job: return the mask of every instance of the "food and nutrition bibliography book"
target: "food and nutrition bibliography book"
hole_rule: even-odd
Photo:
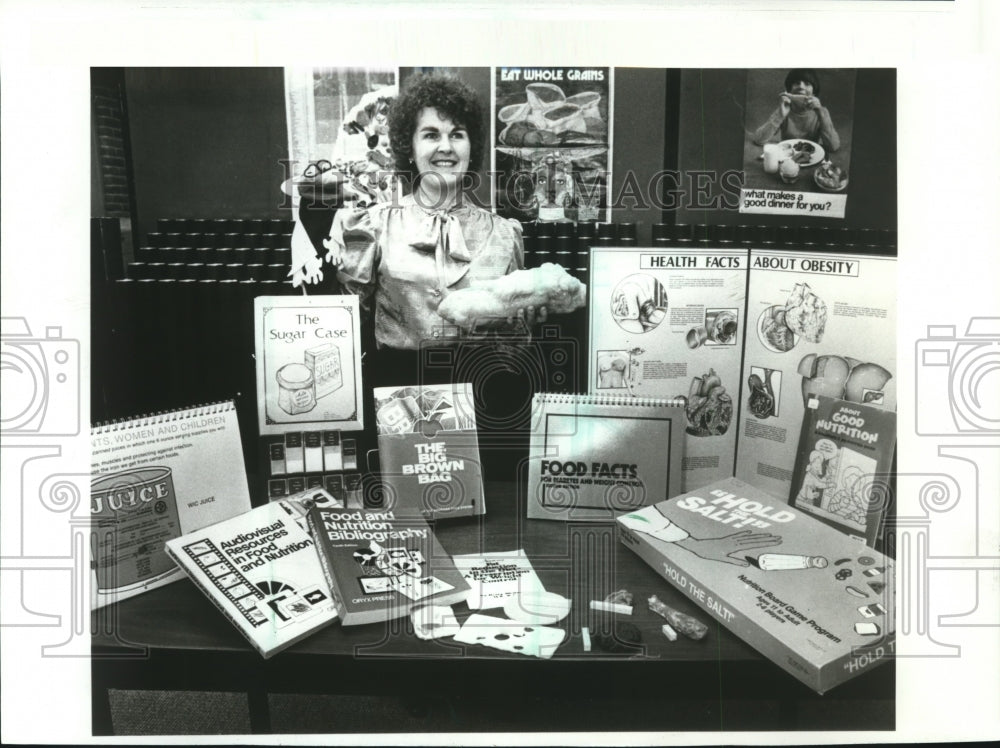
[[[862,538],[870,546],[875,547],[891,492],[890,482],[896,435],[896,413],[878,408],[819,395],[810,397],[803,421],[789,504],[852,536]]]
[[[321,568],[313,540],[301,524],[301,507],[282,500],[259,507],[244,514],[167,542],[166,551],[175,562],[266,659],[336,619],[336,609]],[[313,504],[321,491],[312,491],[310,497],[298,496],[297,501]],[[318,504],[333,500],[327,496],[319,496]]]
[[[485,509],[477,429],[471,383],[417,387],[381,387],[374,390],[381,476],[387,488],[385,507],[412,513],[415,509],[430,519],[482,515]]]
[[[748,250],[733,247],[710,249],[594,247],[591,251],[589,370],[589,392],[651,398],[683,398],[687,417],[681,491],[733,475],[736,454],[737,420],[745,328]]]
[[[735,476],[782,499],[790,494],[801,425],[809,396],[822,395],[892,411],[896,409],[896,258],[876,255],[755,249],[751,251],[747,305],[747,328],[743,366],[743,389],[741,395]]]
[[[807,685],[821,693],[892,658],[895,644],[893,562],[878,552],[736,478],[727,478],[684,495],[617,517],[620,540],[663,577],[740,638]]]
[[[681,490],[681,462],[683,457],[686,416],[682,401],[609,395],[585,395],[537,393],[533,399],[526,500],[528,518],[563,520],[609,520],[622,511],[629,511],[677,495]]]
[[[184,577],[163,551],[165,541],[250,510],[251,505],[236,409],[232,400],[98,425],[91,428],[91,499],[90,514],[93,555],[91,578],[91,608],[95,609],[173,582]]]
[[[424,604],[449,605],[463,601],[469,593],[470,587],[440,544],[427,522],[416,511],[406,514],[392,510],[376,511],[316,507],[310,509],[307,516],[325,577],[333,595],[342,624],[346,626],[384,621],[408,615],[413,608]]]
[[[359,301],[357,295],[320,295],[316,296],[265,296],[254,298],[256,372],[259,428],[261,435],[281,434],[290,431],[331,430],[363,430]]]

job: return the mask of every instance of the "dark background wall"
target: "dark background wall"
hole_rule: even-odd
[[[667,142],[668,90],[668,71],[664,69],[614,68],[614,88],[611,199],[620,198],[621,207],[612,208],[612,222],[636,222],[639,246],[651,246],[651,225],[663,221],[661,212],[649,198],[649,187],[654,181],[654,175],[669,164],[669,150],[672,146]],[[627,194],[632,191],[630,184],[638,186],[644,202],[628,198]],[[627,182],[630,172],[635,181]]]
[[[894,69],[858,69],[854,99],[853,140],[846,212],[843,220],[826,218],[752,215],[740,214],[736,210],[681,208],[676,211],[676,223],[790,225],[814,225],[831,227],[897,229],[896,174],[896,75]],[[741,170],[743,165],[744,129],[757,125],[745,123],[747,71],[728,69],[687,69],[681,71],[679,106],[679,167],[681,171],[704,170],[722,173],[728,170]],[[712,198],[723,196],[720,188],[712,191]]]
[[[155,230],[155,218],[291,218],[291,211],[279,209],[283,197],[279,187],[285,176],[281,161],[288,158],[283,69],[277,68],[126,68],[125,75],[139,236]]]
[[[283,70],[279,68],[133,68],[124,70],[139,237],[154,229],[157,217],[220,218],[224,217],[291,218],[278,187],[285,175],[281,162],[287,155]],[[734,224],[744,223],[789,224],[789,216],[744,216],[733,210],[680,208],[663,212],[649,201],[649,188],[656,172],[666,169],[723,171],[742,168],[746,70],[704,69],[615,68],[614,73],[614,117],[611,198],[632,190],[626,180],[633,179],[646,201],[622,198],[611,219],[638,223],[640,246],[651,243],[650,225],[659,222]],[[896,81],[893,69],[858,69],[856,82],[854,128],[847,212],[844,221],[795,216],[795,224],[896,229]],[[401,82],[418,69],[452,72],[470,84],[487,103],[490,89],[490,68],[400,68]],[[489,200],[486,158],[480,170],[484,185],[476,193],[485,204]],[[690,191],[690,185],[682,178],[680,188]],[[722,194],[717,186],[711,197]]]

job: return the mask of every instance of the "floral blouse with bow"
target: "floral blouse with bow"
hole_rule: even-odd
[[[496,279],[524,267],[521,224],[468,203],[443,211],[431,211],[417,204],[411,195],[395,203],[384,203],[363,209],[341,210],[335,216],[329,239],[324,243],[329,252],[327,258],[337,269],[337,277],[347,292],[359,295],[366,309],[374,298],[376,340],[379,346],[401,349],[418,349],[422,341],[435,341],[450,337],[448,322],[437,314],[437,307],[449,293],[482,281]]]

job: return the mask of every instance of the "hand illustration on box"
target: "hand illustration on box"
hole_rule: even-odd
[[[754,549],[780,545],[782,541],[780,536],[764,532],[755,532],[749,529],[736,532],[729,535],[715,538],[695,538],[686,530],[670,520],[652,506],[644,510],[626,515],[620,518],[620,522],[629,529],[646,534],[665,542],[671,542],[706,560],[722,562],[744,567],[751,565],[745,557],[733,557],[734,553],[743,553]]]
[[[732,554],[765,547],[780,545],[781,537],[770,533],[756,532],[749,530],[743,530],[723,537],[699,539],[690,537],[682,541],[678,541],[677,545],[686,549],[705,560],[722,562],[740,566],[750,566],[749,562],[743,557],[734,557]]]

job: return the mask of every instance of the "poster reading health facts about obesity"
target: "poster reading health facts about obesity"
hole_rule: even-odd
[[[592,248],[589,365],[589,391],[595,393],[658,398],[684,398],[687,419],[682,476],[682,490],[692,490],[733,473],[736,433],[734,414],[740,385],[748,258],[747,250],[671,250]]]
[[[744,132],[744,186],[741,192],[739,212],[755,214],[809,216],[844,219],[846,209],[853,130],[854,95],[856,73],[855,69],[759,69],[748,71]]]
[[[751,250],[747,312],[747,328],[743,374],[746,383],[742,394],[736,476],[782,499],[788,499],[806,401],[810,395],[821,395],[890,410],[896,408],[896,260],[888,257]]]
[[[495,68],[493,121],[494,131],[497,212],[505,217],[528,221],[608,221],[608,181],[611,168],[612,68]]]

